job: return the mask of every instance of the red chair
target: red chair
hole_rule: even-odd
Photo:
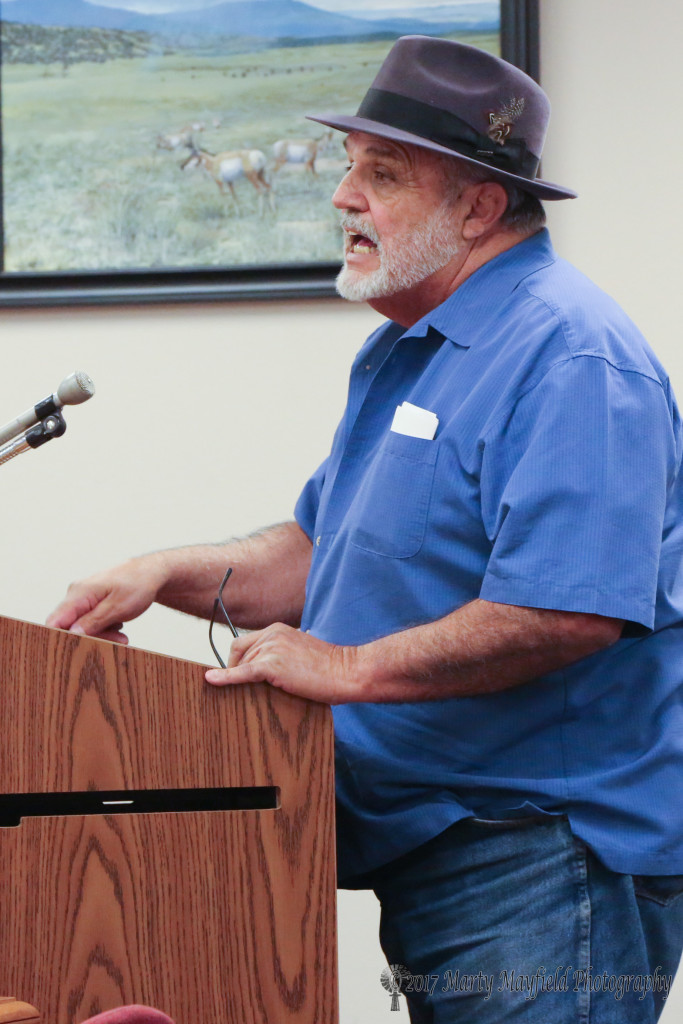
[[[96,1015],[83,1022],[83,1024],[175,1024],[167,1015],[160,1011],[149,1007],[138,1005],[129,1005],[110,1010]]]

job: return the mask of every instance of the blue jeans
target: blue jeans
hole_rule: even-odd
[[[398,990],[406,997],[412,1024],[602,1024],[653,1024],[661,1013],[683,946],[683,876],[634,877],[612,873],[571,833],[566,819],[542,817],[509,822],[460,821],[428,843],[365,877],[382,904],[380,939],[391,970],[384,973],[388,1009],[399,1007]]]

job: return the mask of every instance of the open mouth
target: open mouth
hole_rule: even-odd
[[[347,236],[347,251],[352,253],[365,254],[377,253],[378,245],[365,235],[356,233],[349,233]]]

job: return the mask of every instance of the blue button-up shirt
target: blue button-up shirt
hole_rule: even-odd
[[[619,617],[628,623],[618,644],[557,672],[494,695],[399,704],[351,704],[335,708],[340,876],[347,877],[371,869],[417,846],[464,816],[507,817],[538,810],[567,814],[574,830],[616,872],[683,873],[683,631],[681,436],[678,415],[667,377],[641,335],[615,303],[554,253],[545,230],[485,264],[443,303],[408,330],[390,321],[371,336],[353,364],[347,407],[328,458],[307,484],[297,504],[296,519],[314,542],[302,628],[329,642],[354,645],[440,618],[474,599]],[[433,441],[391,431],[395,410],[405,400],[439,417]]]

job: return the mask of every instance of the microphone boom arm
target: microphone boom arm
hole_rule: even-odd
[[[66,429],[66,423],[60,411],[56,410],[48,415],[41,421],[0,447],[0,466],[23,452],[40,447],[52,439],[63,435]]]

